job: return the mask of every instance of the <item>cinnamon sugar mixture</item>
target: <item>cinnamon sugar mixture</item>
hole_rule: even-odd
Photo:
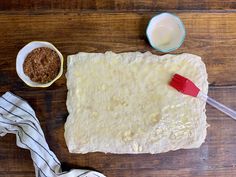
[[[26,58],[23,64],[23,68],[24,72],[32,81],[42,83],[47,83],[51,81],[58,75],[60,68],[60,59],[57,53],[53,50],[49,48],[45,47],[39,47],[41,48],[37,48],[30,52]]]

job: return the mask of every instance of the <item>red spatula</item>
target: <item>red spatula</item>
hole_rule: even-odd
[[[178,74],[174,74],[173,78],[172,79],[169,84],[170,85],[180,92],[184,94],[202,99],[204,101],[205,101],[212,106],[223,112],[229,116],[236,120],[236,111],[233,110],[220,103],[213,99],[209,97],[205,94],[190,80]]]

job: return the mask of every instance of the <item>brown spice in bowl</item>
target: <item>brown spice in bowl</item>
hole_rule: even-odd
[[[58,74],[60,70],[60,59],[57,53],[53,50],[49,48],[45,47],[41,47],[33,50],[28,54],[23,64],[23,68],[24,72],[32,81],[42,83],[47,83],[53,80]]]

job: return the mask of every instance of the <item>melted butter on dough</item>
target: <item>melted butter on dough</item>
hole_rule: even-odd
[[[207,125],[205,111],[205,103],[198,99],[181,94],[169,86],[168,83],[174,73],[178,73],[192,80],[203,92],[207,93],[208,89],[207,75],[205,66],[200,57],[191,54],[171,55],[158,56],[154,55],[149,52],[144,53],[134,52],[116,54],[112,52],[100,53],[81,53],[83,52],[68,57],[67,75],[66,73],[68,90],[67,101],[67,107],[69,115],[65,125],[65,138],[69,151],[75,153],[83,153],[99,151],[103,152],[120,153],[159,153],[184,148],[197,148],[204,142],[206,135],[206,129]]]

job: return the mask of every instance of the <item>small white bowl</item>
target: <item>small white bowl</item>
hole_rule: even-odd
[[[169,13],[162,13],[155,16],[150,20],[146,30],[146,35],[151,46],[155,49],[161,52],[167,53],[173,51],[177,49],[183,44],[186,34],[185,28],[183,23],[179,17],[173,14]],[[167,21],[171,21],[171,22],[175,28],[174,30],[178,30],[179,31],[179,35],[178,38],[174,44],[175,45],[171,45],[166,48],[161,48],[156,45],[155,44],[155,40],[152,36],[152,35],[154,32],[154,26],[166,26],[166,24],[164,24],[167,19],[170,19]]]
[[[28,86],[33,87],[48,87],[58,79],[60,78],[63,72],[63,56],[58,50],[55,46],[48,42],[40,41],[33,41],[24,46],[18,53],[16,60],[16,70],[18,75]],[[33,50],[41,47],[46,47],[51,49],[55,51],[58,55],[60,59],[61,67],[60,65],[60,70],[57,76],[51,81],[47,83],[42,84],[42,83],[35,82],[33,81],[26,75],[25,74],[23,70],[23,64],[28,54]]]

